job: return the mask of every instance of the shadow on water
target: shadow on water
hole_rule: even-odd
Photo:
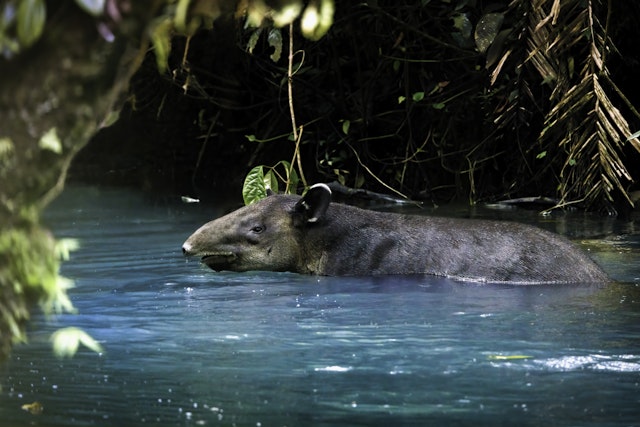
[[[608,238],[618,246],[602,243],[593,247],[594,254],[620,282],[602,286],[540,286],[520,287],[474,284],[423,276],[327,278],[281,273],[215,273],[181,256],[180,244],[194,229],[213,215],[204,207],[144,201],[138,194],[117,190],[102,192],[89,188],[71,189],[48,211],[46,219],[58,237],[78,237],[83,247],[64,266],[62,274],[77,282],[71,296],[79,314],[34,320],[30,343],[17,348],[10,362],[1,370],[0,417],[4,426],[76,426],[203,425],[277,426],[426,425],[637,425],[640,418],[640,292],[638,259],[639,237],[623,232]],[[103,344],[106,353],[99,355],[84,350],[71,360],[54,359],[48,339],[52,331],[68,325],[79,326]],[[41,415],[33,415],[20,408],[37,400],[45,407]]]

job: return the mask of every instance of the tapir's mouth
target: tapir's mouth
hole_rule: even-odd
[[[210,268],[217,271],[222,269],[227,266],[233,262],[237,259],[237,255],[232,252],[218,252],[216,253],[207,253],[201,257],[201,262],[208,266]]]

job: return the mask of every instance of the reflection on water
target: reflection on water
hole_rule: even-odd
[[[71,296],[79,314],[34,321],[30,344],[19,347],[1,373],[0,416],[3,425],[78,426],[203,425],[275,426],[406,425],[637,425],[640,419],[640,238],[628,233],[629,224],[606,223],[612,235],[593,247],[594,254],[620,282],[603,287],[564,286],[519,287],[479,285],[427,277],[331,278],[272,273],[215,273],[181,257],[180,244],[195,228],[213,215],[207,206],[149,203],[132,193],[81,188],[68,190],[48,212],[47,221],[59,237],[77,237],[83,246],[61,272],[77,282]],[[105,346],[102,356],[85,350],[69,361],[53,358],[48,340],[53,330],[70,325],[82,327]],[[35,401],[44,407],[38,416],[20,408]],[[582,231],[589,236],[598,223]]]

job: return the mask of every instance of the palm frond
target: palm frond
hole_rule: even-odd
[[[603,200],[613,201],[612,193],[617,190],[633,205],[626,190],[626,185],[633,180],[621,157],[626,145],[630,144],[640,152],[640,141],[632,135],[628,122],[611,99],[611,95],[617,92],[610,78],[606,65],[606,53],[615,49],[607,35],[607,30],[598,20],[595,10],[601,3],[597,0],[582,1],[578,0],[563,1],[561,7],[558,0],[539,0],[530,20],[529,60],[545,81],[555,84],[549,100],[556,105],[546,114],[544,128],[539,137],[539,144],[554,145],[563,149],[566,157],[560,174],[558,187],[562,204],[577,199],[584,199],[589,206]],[[576,73],[575,54],[581,54],[581,69]]]

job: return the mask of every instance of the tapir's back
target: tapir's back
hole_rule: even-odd
[[[315,231],[309,230],[309,237],[313,236],[324,249],[318,256],[318,274],[337,275],[406,274],[428,274],[444,276],[465,280],[521,284],[587,282],[607,282],[607,276],[585,253],[564,237],[532,226],[511,222],[401,215],[369,211],[332,203],[323,221]]]

